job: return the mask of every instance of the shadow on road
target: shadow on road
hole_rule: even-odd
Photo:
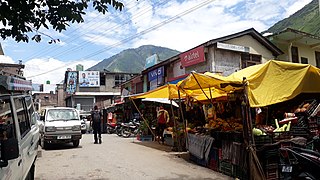
[[[45,150],[47,151],[64,150],[75,149],[82,148],[82,147],[80,144],[79,146],[75,148],[72,143],[67,143],[65,144],[48,144],[48,146]],[[41,149],[43,150],[45,149]]]

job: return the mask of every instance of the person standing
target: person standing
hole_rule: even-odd
[[[95,104],[94,109],[91,113],[91,119],[90,124],[93,129],[94,137],[94,144],[99,144],[97,143],[101,144],[102,143],[101,134],[101,123],[102,113],[98,110],[98,106],[96,105]]]
[[[163,133],[170,118],[169,117],[169,113],[162,107],[164,106],[160,106],[159,111],[157,113],[157,133],[158,139],[157,139],[160,144],[160,139],[162,142],[162,144],[164,144],[164,140]]]

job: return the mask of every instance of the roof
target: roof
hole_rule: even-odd
[[[250,35],[259,42],[267,48],[272,52],[274,56],[277,56],[284,53],[276,46],[270,41],[265,37],[263,36],[257,31],[253,28],[251,28],[240,32],[229,35],[215,39],[213,39],[207,42],[200,45],[209,46],[214,44],[218,42],[221,42],[237,38],[242,36],[249,35]]]
[[[320,46],[320,37],[304,32],[289,28],[274,34],[267,36],[270,40],[271,41],[280,41],[288,43],[293,42],[301,44],[305,44],[311,46],[309,47],[314,48]]]
[[[276,56],[283,54],[283,52],[276,46],[270,41],[265,37],[263,36],[257,31],[253,28],[252,28],[236,33],[222,37],[210,40],[193,48],[191,49],[193,49],[200,46],[210,46],[216,44],[217,42],[221,42],[237,38],[242,36],[249,35],[251,36],[263,45],[272,52],[273,55]],[[183,53],[182,51],[181,53],[170,58],[157,64],[146,69],[142,71],[142,74],[151,70],[155,69],[164,65],[169,64],[174,61],[179,59],[179,55]],[[186,52],[190,50],[185,51]]]

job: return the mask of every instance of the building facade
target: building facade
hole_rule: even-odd
[[[306,64],[310,64],[319,68],[320,68],[320,37],[310,34],[289,28],[288,28],[283,31],[273,34],[267,36],[268,39],[274,44],[281,49],[285,53],[277,57],[281,60],[289,62]]]

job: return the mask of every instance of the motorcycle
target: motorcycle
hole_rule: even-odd
[[[119,136],[121,136],[121,123],[119,122],[115,123],[111,122],[107,122],[109,123],[106,123],[106,132],[107,134],[111,134],[115,133]]]
[[[282,179],[311,179],[313,180],[320,179],[320,173],[318,172],[320,168],[320,153],[315,151],[310,150],[296,147],[288,147],[284,148],[280,148],[280,154],[281,172],[284,178]]]
[[[129,122],[130,123],[122,123],[121,126],[122,126],[121,129],[121,133],[122,137],[127,138],[131,136],[132,135],[136,136],[140,131],[140,122],[135,119],[134,120]]]

